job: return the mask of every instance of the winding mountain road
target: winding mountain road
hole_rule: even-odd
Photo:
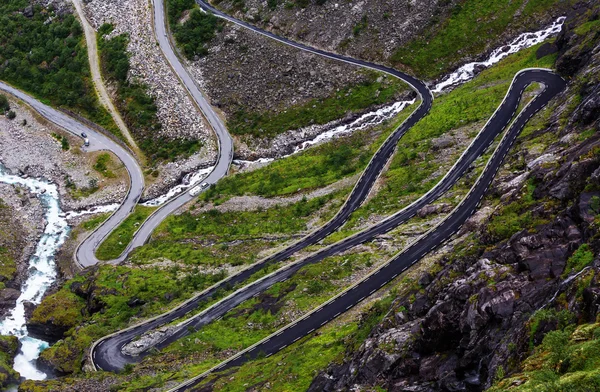
[[[548,70],[537,69],[521,71],[515,78],[505,101],[521,95],[525,87],[531,83],[536,82],[544,84],[545,88],[517,117],[504,136],[475,184],[463,200],[446,219],[414,242],[380,268],[369,275],[362,280],[306,315],[202,374],[181,384],[168,392],[184,391],[192,389],[213,371],[221,371],[231,367],[239,366],[247,361],[264,356],[268,357],[309,334],[358,304],[391,281],[434,249],[452,237],[479,206],[484,195],[517,137],[529,119],[565,88],[566,84],[561,77]],[[505,122],[505,118],[497,116],[493,121]]]
[[[214,168],[204,180],[210,184],[215,183],[227,174],[233,157],[233,141],[227,130],[223,121],[209,104],[207,100],[181,62],[172,47],[167,34],[165,13],[163,0],[155,0],[154,9],[155,37],[163,54],[193,101],[202,112],[217,136],[219,152]],[[134,235],[132,240],[119,257],[109,263],[118,263],[123,261],[133,249],[143,245],[147,242],[155,228],[167,217],[181,207],[195,198],[187,192],[183,192],[175,197],[153,212],[142,224]],[[100,262],[95,256],[95,251],[102,242],[116,226],[108,227],[104,224],[100,227],[81,243],[76,252],[76,258],[79,264],[85,267],[94,265]],[[131,205],[125,201],[127,214],[133,210],[135,203]],[[120,222],[128,215],[120,216]]]
[[[176,331],[154,347],[161,348],[188,334],[188,327],[198,328],[220,317],[239,304],[275,284],[288,278],[305,265],[313,263],[362,243],[391,230],[414,216],[419,209],[435,200],[451,188],[506,127],[514,117],[524,90],[531,82],[539,82],[552,87],[547,89],[530,104],[517,121],[525,124],[524,115],[534,113],[546,104],[558,91],[562,90],[564,83],[560,77],[546,70],[527,70],[516,75],[504,100],[473,142],[444,178],[429,192],[414,203],[380,223],[311,255],[244,287],[197,315],[180,324]],[[329,53],[278,37],[232,18],[204,3],[200,2],[202,8],[235,23],[294,47],[331,58],[384,72],[404,80],[416,90],[422,99],[421,105],[386,141],[375,155],[353,190],[346,203],[335,217],[324,226],[292,245],[210,288],[198,296],[165,314],[141,324],[101,339],[92,349],[92,362],[101,369],[115,371],[122,369],[128,363],[138,362],[145,354],[135,357],[123,354],[122,347],[142,334],[180,318],[194,310],[199,302],[210,299],[218,289],[240,283],[268,264],[284,260],[297,251],[324,238],[343,224],[352,212],[364,201],[374,182],[391,156],[398,141],[406,131],[426,114],[431,107],[432,95],[423,83],[407,75],[387,67]],[[510,132],[518,134],[521,128],[516,122]],[[387,280],[377,280],[383,284],[391,280],[392,275],[382,274]],[[428,241],[432,249],[441,243],[434,240]],[[345,306],[350,308],[359,302],[346,301]],[[411,265],[419,259],[411,256]],[[292,342],[283,336],[283,341]],[[479,190],[482,196],[485,188]],[[266,354],[275,352],[267,350]]]
[[[0,82],[0,90],[10,94],[23,101],[43,117],[76,136],[80,137],[81,132],[85,132],[90,142],[90,147],[81,147],[85,151],[92,151],[107,150],[115,154],[123,163],[130,176],[130,186],[127,194],[121,205],[107,220],[82,242],[76,253],[76,261],[80,266],[85,267],[99,263],[94,254],[95,250],[105,237],[117,227],[132,211],[142,194],[144,187],[144,177],[141,169],[133,155],[117,142],[67,115],[62,112],[42,103],[33,97],[3,82]]]
[[[531,69],[522,71],[516,75],[502,103],[476,138],[444,178],[430,191],[414,203],[376,225],[334,244],[245,286],[201,313],[183,322],[175,332],[156,346],[160,348],[186,335],[189,326],[200,327],[220,317],[243,301],[267,289],[275,283],[287,279],[303,266],[318,261],[369,240],[396,227],[414,216],[419,209],[435,200],[451,188],[515,117],[524,89],[533,82],[542,83],[546,88],[516,118],[494,153],[481,176],[460,205],[442,222],[366,278],[297,321],[227,360],[218,366],[174,389],[178,391],[193,387],[212,371],[238,365],[259,355],[271,355],[330,321],[359,303],[452,236],[475,210],[517,136],[529,118],[545,105],[564,88],[565,82],[557,75],[548,70]],[[181,318],[198,307],[198,302],[211,298],[218,289],[244,282],[252,275],[269,264],[285,260],[298,251],[325,238],[346,222],[352,212],[362,204],[392,155],[399,140],[408,130],[428,113],[432,105],[433,95],[424,83],[411,76],[387,67],[327,52],[282,38],[224,14],[203,1],[197,0],[203,9],[231,22],[301,50],[362,67],[380,71],[404,80],[414,89],[421,99],[419,107],[385,141],[367,166],[342,208],[328,223],[290,246],[230,277],[169,312],[130,328],[105,337],[94,344],[91,351],[92,364],[99,369],[117,371],[123,368],[125,364],[139,361],[144,355],[133,357],[124,355],[120,349],[141,334]],[[145,186],[141,169],[129,151],[116,142],[79,122],[0,81],[0,88],[24,101],[46,118],[75,135],[86,132],[90,140],[89,150],[110,150],[122,160],[129,173],[131,181],[130,189],[120,208],[102,225],[80,244],[76,252],[76,260],[83,268],[99,262],[94,255],[96,247],[132,212]],[[168,39],[163,0],[154,0],[154,17],[156,38],[168,62],[214,129],[219,141],[219,157],[216,165],[205,181],[213,184],[227,174],[233,155],[233,143],[222,121],[211,107],[176,55]],[[144,222],[123,254],[112,263],[122,261],[135,248],[144,244],[154,229],[169,215],[194,198],[186,192],[174,198],[157,210]]]

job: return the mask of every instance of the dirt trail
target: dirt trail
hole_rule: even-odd
[[[72,0],[77,12],[85,34],[89,61],[92,78],[101,104],[108,109],[110,114],[129,144],[134,150],[138,156],[142,156],[140,150],[119,113],[113,104],[107,91],[101,74],[98,55],[98,51],[95,31],[86,18],[80,0]]]

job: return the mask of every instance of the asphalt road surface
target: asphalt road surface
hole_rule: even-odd
[[[115,154],[124,164],[129,174],[130,180],[130,186],[129,191],[118,210],[113,213],[109,219],[81,243],[76,252],[76,260],[83,268],[99,263],[95,256],[95,250],[105,237],[109,234],[126,218],[136,205],[144,189],[144,178],[141,169],[132,154],[118,143],[58,110],[51,108],[29,95],[5,83],[0,82],[0,89],[18,98],[30,106],[42,116],[67,131],[80,138],[83,146],[83,138],[79,135],[83,132],[87,134],[90,143],[89,147],[81,147],[86,151],[108,150]]]
[[[131,329],[119,332],[100,341],[93,349],[93,362],[101,369],[115,371],[122,369],[127,363],[138,362],[144,355],[133,357],[123,354],[121,348],[139,335],[184,316],[194,310],[200,301],[208,300],[218,289],[240,283],[265,266],[271,263],[284,260],[297,251],[324,238],[342,225],[353,211],[364,201],[374,182],[391,156],[398,141],[406,131],[428,112],[431,106],[432,95],[423,83],[407,75],[386,67],[328,53],[286,40],[229,17],[201,2],[202,7],[228,20],[292,46],[317,54],[385,72],[405,80],[418,92],[422,99],[421,105],[406,122],[396,130],[378,151],[358,182],[346,203],[335,217],[326,225],[289,247],[241,272],[170,312]],[[484,128],[446,176],[429,192],[415,203],[370,229],[332,245],[285,269],[277,271],[258,281],[244,287],[181,325],[179,329],[155,347],[161,348],[186,335],[188,325],[198,328],[220,317],[231,309],[247,299],[265,290],[273,284],[288,278],[304,265],[315,262],[371,239],[375,236],[387,232],[414,216],[417,211],[443,194],[467,171],[471,165],[489,146],[500,132],[504,130],[515,114],[525,87],[529,84],[528,77],[535,72],[547,75],[541,71],[529,71],[516,77],[502,104]]]
[[[214,184],[227,174],[233,157],[233,142],[222,120],[216,113],[209,103],[175,53],[168,38],[166,26],[165,8],[163,0],[154,0],[154,9],[155,37],[166,59],[195,103],[199,107],[216,134],[218,140],[219,150],[218,158],[213,170],[203,181],[209,184]],[[187,191],[175,197],[155,211],[140,227],[127,247],[119,257],[111,262],[117,263],[123,261],[132,250],[145,244],[155,229],[165,218],[190,201],[198,198],[190,195]]]
[[[400,138],[415,124],[429,112],[433,101],[433,94],[423,82],[407,74],[382,66],[314,49],[273,35],[241,22],[235,21],[240,25],[302,50],[362,67],[381,71],[403,80],[411,86],[421,99],[419,107],[389,136],[376,153],[363,173],[343,206],[331,220],[323,226],[290,246],[234,275],[188,302],[165,315],[148,321],[134,328],[111,335],[100,340],[93,348],[91,354],[94,365],[99,369],[117,371],[129,363],[137,362],[142,358],[126,356],[121,351],[122,347],[137,336],[181,317],[197,308],[198,303],[213,296],[217,290],[235,285],[245,281],[255,273],[271,263],[282,261],[304,248],[320,241],[343,225],[353,211],[362,204],[393,153]],[[193,96],[208,105],[182,65],[173,51],[166,32],[163,0],[154,0],[155,26],[157,38],[169,61]],[[144,244],[150,236],[153,230],[170,214],[194,198],[185,192],[160,208],[144,222],[125,251],[116,261],[124,260],[131,250]],[[213,171],[205,181],[212,185],[227,172],[224,164],[221,169]]]
[[[239,366],[243,363],[261,356],[269,356],[281,350],[324,325],[350,309],[381,288],[418,261],[428,253],[451,238],[475,211],[517,137],[529,119],[565,88],[566,84],[558,75],[546,70],[526,70],[519,73],[515,78],[505,102],[516,100],[530,83],[539,82],[544,84],[545,88],[517,117],[499,144],[480,177],[465,198],[446,219],[389,261],[382,267],[358,283],[297,321],[285,327],[212,369],[179,385],[170,391],[180,391],[193,390],[211,371],[221,371],[231,367]],[[497,112],[489,123],[497,122],[504,128],[510,121],[514,113],[503,116]]]

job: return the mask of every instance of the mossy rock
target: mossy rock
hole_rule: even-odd
[[[19,342],[16,336],[0,336],[0,386],[4,388],[12,384],[17,383],[20,378],[20,374],[13,369],[14,358],[19,349]]]

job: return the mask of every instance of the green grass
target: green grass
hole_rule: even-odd
[[[574,32],[579,35],[583,36],[588,34],[593,31],[597,31],[600,30],[600,20],[593,20],[595,21],[590,21],[583,24],[574,29]]]
[[[109,178],[114,178],[115,176],[114,172],[108,168],[112,163],[111,156],[107,153],[101,153],[97,158],[95,163],[93,167],[97,172],[101,173],[104,177]]]
[[[579,246],[579,247],[568,260],[565,269],[563,273],[563,278],[571,274],[579,272],[592,263],[594,259],[594,254],[592,250],[588,244],[583,244]]]
[[[509,29],[518,29],[531,26],[539,27],[537,18],[552,9],[566,9],[572,1],[552,0],[517,0],[513,1],[501,0],[471,0],[458,2],[451,11],[449,17],[441,19],[435,15],[422,34],[397,50],[390,59],[397,65],[401,64],[409,67],[418,75],[425,78],[435,78],[446,72],[456,64],[464,59],[466,55],[477,55],[488,49],[491,41]],[[503,43],[494,42],[497,46]]]
[[[297,107],[281,108],[275,111],[260,113],[246,111],[243,108],[233,114],[228,120],[228,128],[233,135],[251,135],[258,138],[272,138],[288,130],[297,129],[316,124],[324,124],[343,117],[350,113],[357,113],[375,105],[387,103],[395,99],[400,91],[406,90],[405,84],[397,79],[384,77],[375,72],[368,71],[366,80],[360,84],[342,89],[334,95],[323,99],[314,99]]]
[[[87,231],[92,230],[93,230],[105,221],[111,214],[112,213],[102,213],[88,220],[87,220],[81,224],[82,228]]]
[[[308,200],[304,199],[286,206],[277,206],[262,210],[220,212],[215,209],[195,214],[185,213],[167,218],[157,229],[150,243],[136,250],[132,257],[135,262],[143,263],[162,257],[192,265],[237,265],[250,263],[256,261],[258,252],[290,239],[293,235],[307,231],[307,222],[314,217],[319,212],[324,220],[340,207],[340,192]],[[205,246],[210,243],[214,246]]]
[[[96,270],[81,274],[66,282],[56,294],[46,297],[34,312],[37,321],[56,324],[69,329],[63,339],[42,353],[42,357],[51,363],[64,373],[81,373],[81,366],[87,348],[97,339],[114,331],[125,327],[136,320],[151,317],[173,307],[177,303],[189,298],[194,292],[210,286],[224,277],[222,273],[213,274],[199,273],[192,276],[182,277],[179,268],[164,270],[156,267],[148,268],[133,268],[121,266],[102,265]],[[76,282],[81,283],[84,291],[88,292],[90,296],[80,297],[72,292],[71,285]],[[129,304],[132,299],[137,299],[141,304],[133,307]]]
[[[132,239],[134,234],[142,223],[156,208],[154,207],[146,207],[137,205],[130,215],[101,243],[96,252],[96,257],[101,260],[111,260],[117,258],[125,249]]]
[[[14,356],[18,353],[19,343],[16,336],[0,336],[0,387],[6,387],[13,382],[18,382],[19,378],[19,374],[13,369]]]
[[[4,281],[10,280],[14,279],[16,275],[17,269],[16,263],[12,254],[7,247],[0,246],[0,279]]]
[[[546,391],[576,391],[595,391],[600,389],[600,373],[597,369],[600,365],[600,325],[596,323],[578,325],[578,327],[571,325],[562,325],[556,330],[547,333],[544,337],[542,342],[524,362],[521,372],[503,380],[499,380],[489,391],[494,392],[506,391],[523,392]],[[522,382],[515,383],[515,379]]]

